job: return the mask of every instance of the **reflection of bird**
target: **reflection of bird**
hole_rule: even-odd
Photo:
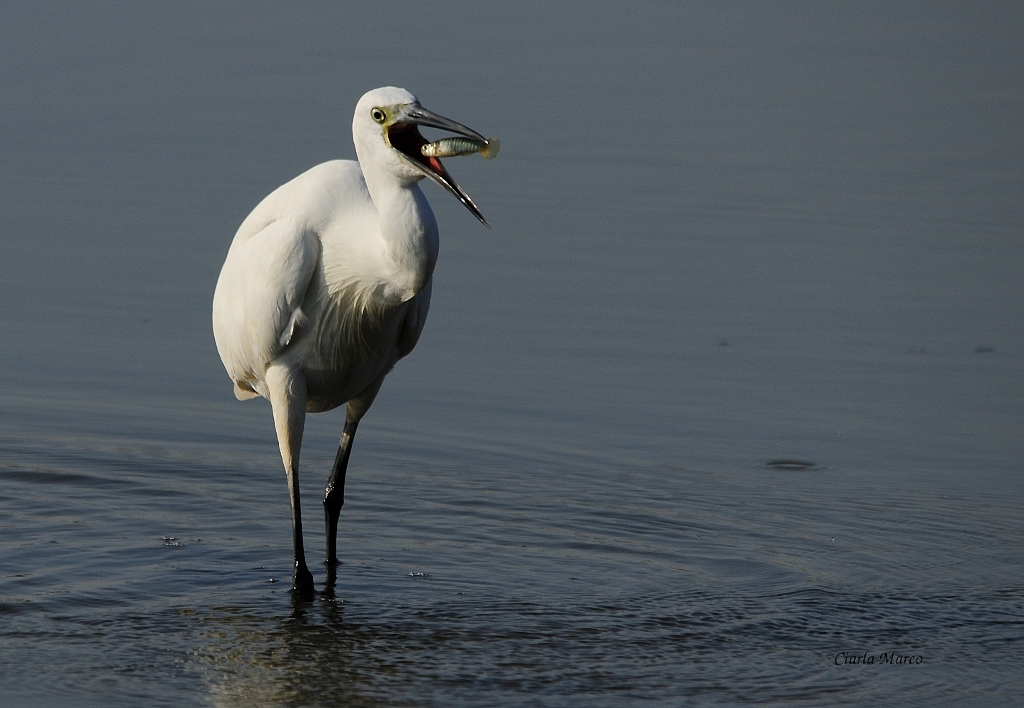
[[[299,495],[298,461],[306,411],[321,412],[347,403],[347,417],[339,449],[325,492],[328,564],[336,564],[336,536],[348,459],[356,429],[394,364],[413,349],[421,333],[429,307],[432,274],[439,249],[436,220],[417,183],[426,175],[453,194],[486,226],[486,219],[437,158],[422,156],[421,147],[426,143],[417,126],[439,128],[486,143],[483,136],[460,124],[427,111],[406,90],[388,87],[367,92],[358,102],[353,120],[353,135],[358,161],[331,161],[315,167],[272,192],[246,218],[235,235],[219,277],[213,302],[213,327],[218,350],[240,401],[260,395],[270,400],[291,498],[294,550],[293,591],[310,598],[315,588],[304,558]]]

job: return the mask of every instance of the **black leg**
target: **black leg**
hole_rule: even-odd
[[[347,418],[346,422],[333,468],[325,489],[324,504],[326,523],[326,554],[328,566],[333,567],[337,562],[337,529],[340,512],[344,502],[344,488],[346,473],[353,441],[359,421],[358,419]]]
[[[294,562],[292,590],[302,599],[312,599],[315,594],[314,584],[312,575],[307,566],[304,556],[298,479],[297,470],[288,474],[289,489],[291,500],[293,528]]]

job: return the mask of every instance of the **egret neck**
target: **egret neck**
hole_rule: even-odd
[[[438,257],[439,241],[436,219],[418,183],[423,176],[410,171],[398,178],[393,171],[382,170],[372,158],[364,160],[360,154],[364,178],[378,217],[381,236],[384,243],[388,271],[385,275],[385,298],[397,298],[401,303],[410,299],[430,280]],[[357,154],[361,151],[357,142]]]

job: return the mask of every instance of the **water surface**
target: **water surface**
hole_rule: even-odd
[[[1021,688],[1024,517],[1020,484],[1024,411],[1024,258],[1021,16],[1017,12],[902,4],[589,7],[571,12],[529,2],[510,9],[392,3],[365,13],[326,4],[199,7],[89,3],[58,9],[11,3],[0,10],[0,296],[4,304],[0,360],[0,704],[9,705],[364,705],[1013,704]],[[364,90],[387,83],[408,87],[430,108],[503,140],[500,160],[454,159],[449,167],[496,228],[487,232],[442,190],[425,187],[443,231],[430,320],[417,350],[395,369],[359,432],[349,476],[335,581],[314,563],[319,599],[295,606],[287,589],[291,555],[286,488],[266,402],[236,403],[214,348],[209,320],[213,284],[234,230],[260,197],[325,158],[351,157],[350,112]],[[323,554],[317,503],[344,417],[337,411],[308,419],[302,472],[309,560]],[[882,656],[921,657],[921,664],[888,664]],[[871,656],[874,664],[845,664],[845,656]]]

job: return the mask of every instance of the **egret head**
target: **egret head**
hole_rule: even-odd
[[[467,127],[422,108],[414,95],[403,89],[392,87],[383,87],[368,92],[358,101],[353,120],[353,136],[361,164],[371,159],[375,165],[405,182],[415,182],[427,176],[450,192],[464,204],[485,226],[490,226],[473,201],[454,180],[439,159],[422,155],[420,148],[428,142],[420,133],[418,126],[437,128],[482,141],[486,140],[483,136]]]

